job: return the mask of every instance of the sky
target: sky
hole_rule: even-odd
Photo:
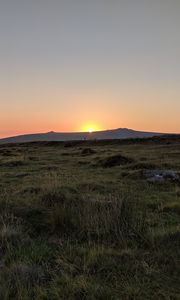
[[[56,0],[0,0],[0,137],[29,133],[55,131],[79,131],[108,129],[124,127],[138,130],[180,133],[180,0]]]

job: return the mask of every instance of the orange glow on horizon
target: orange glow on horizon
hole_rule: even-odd
[[[80,129],[81,132],[87,132],[91,133],[95,131],[99,131],[103,129],[98,125],[92,122],[93,123],[88,123],[82,126]]]

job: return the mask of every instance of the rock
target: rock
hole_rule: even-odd
[[[174,181],[178,181],[180,178],[180,177],[177,171],[167,170],[146,170],[145,169],[144,174],[148,181],[153,182],[157,182]]]

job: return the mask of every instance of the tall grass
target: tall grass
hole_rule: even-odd
[[[157,147],[151,141],[145,145],[133,142],[97,142],[92,143],[68,144],[65,149],[63,144],[40,144],[16,145],[16,148],[9,146],[0,149],[0,287],[0,300],[30,300],[34,299],[41,300],[80,300],[120,300],[169,299],[179,300],[179,248],[180,244],[179,223],[179,198],[180,194],[178,182],[170,182],[160,185],[148,183],[143,174],[145,169],[158,168],[172,168],[178,171],[180,166],[177,154],[179,154],[179,145]],[[124,163],[124,157],[133,159]],[[91,147],[97,154],[91,152],[87,147]],[[102,164],[102,160],[106,164],[106,168]],[[86,153],[82,153],[84,148]]]
[[[120,195],[108,194],[106,196],[98,195],[91,195],[81,194],[76,192],[64,190],[64,193],[60,190],[54,190],[49,192],[43,196],[42,200],[47,206],[47,222],[51,231],[82,240],[105,242],[121,242],[127,239],[138,239],[144,236],[146,230],[145,221],[145,215],[137,211],[137,200],[135,201],[129,197]]]

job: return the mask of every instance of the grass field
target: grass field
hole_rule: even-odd
[[[128,141],[93,141],[58,143],[54,142],[6,145],[0,145],[0,299],[19,299],[24,300],[41,299],[52,300],[61,299],[65,300],[74,299],[102,300],[165,299],[180,299],[180,229],[179,225],[180,207],[180,180],[172,180],[168,178],[162,182],[150,181],[145,175],[146,170],[172,170],[180,174],[180,138],[172,139],[153,139]]]

